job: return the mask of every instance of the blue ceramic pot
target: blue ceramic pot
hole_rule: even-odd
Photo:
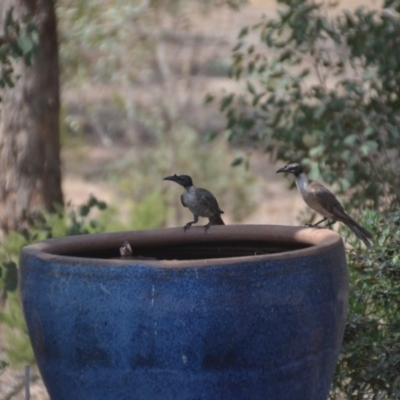
[[[329,230],[275,226],[213,226],[206,234],[201,227],[191,229],[185,233],[179,228],[58,238],[27,246],[22,250],[20,264],[20,288],[24,312],[36,359],[45,384],[52,400],[218,400],[326,400],[331,384],[343,337],[348,296],[348,279],[344,248],[340,236]],[[119,248],[126,239],[131,243],[136,259],[119,259]]]

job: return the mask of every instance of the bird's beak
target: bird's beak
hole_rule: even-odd
[[[164,178],[163,179],[163,180],[167,180],[175,182],[178,182],[178,176],[176,175],[172,175],[174,176],[168,176]]]
[[[286,165],[285,167],[283,167],[277,170],[276,173],[288,172],[287,171]]]

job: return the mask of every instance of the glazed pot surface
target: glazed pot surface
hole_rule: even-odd
[[[341,237],[331,231],[277,226],[213,226],[206,235],[202,228],[191,228],[186,234],[179,228],[60,238],[28,246],[21,252],[20,273],[20,288],[25,317],[38,365],[52,400],[113,400],[117,399],[182,400],[209,399],[326,400],[328,395],[343,336],[348,296],[348,279],[344,249]],[[138,259],[118,259],[118,247],[127,239]]]

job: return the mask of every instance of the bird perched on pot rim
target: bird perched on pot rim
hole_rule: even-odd
[[[367,247],[371,247],[371,243],[369,242],[373,237],[370,232],[356,222],[353,218],[346,214],[341,204],[334,195],[334,194],[318,182],[310,179],[307,176],[303,171],[301,165],[297,163],[292,163],[276,171],[278,173],[286,172],[291,173],[295,176],[297,187],[303,199],[308,206],[322,215],[325,218],[310,226],[315,227],[327,220],[331,221],[327,226],[339,221],[347,225],[354,233],[358,238],[362,240]]]
[[[225,225],[220,215],[224,213],[219,207],[218,203],[214,195],[206,189],[194,187],[191,176],[185,175],[174,175],[165,177],[164,180],[169,180],[177,183],[184,187],[185,191],[181,195],[181,202],[184,207],[188,207],[193,214],[194,220],[187,223],[184,227],[185,231],[191,227],[191,225],[198,222],[198,217],[205,217],[209,219],[209,223],[204,226],[206,231],[208,230],[211,225]]]

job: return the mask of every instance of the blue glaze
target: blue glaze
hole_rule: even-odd
[[[320,254],[288,259],[247,260],[241,257],[233,264],[221,264],[217,258],[212,266],[162,268],[135,261],[126,261],[126,265],[101,266],[101,260],[76,258],[76,263],[65,263],[56,257],[45,259],[22,253],[20,271],[20,283],[23,308],[38,365],[52,400],[218,400],[326,400],[328,395],[343,336],[348,294],[347,271],[343,245],[332,247]]]

